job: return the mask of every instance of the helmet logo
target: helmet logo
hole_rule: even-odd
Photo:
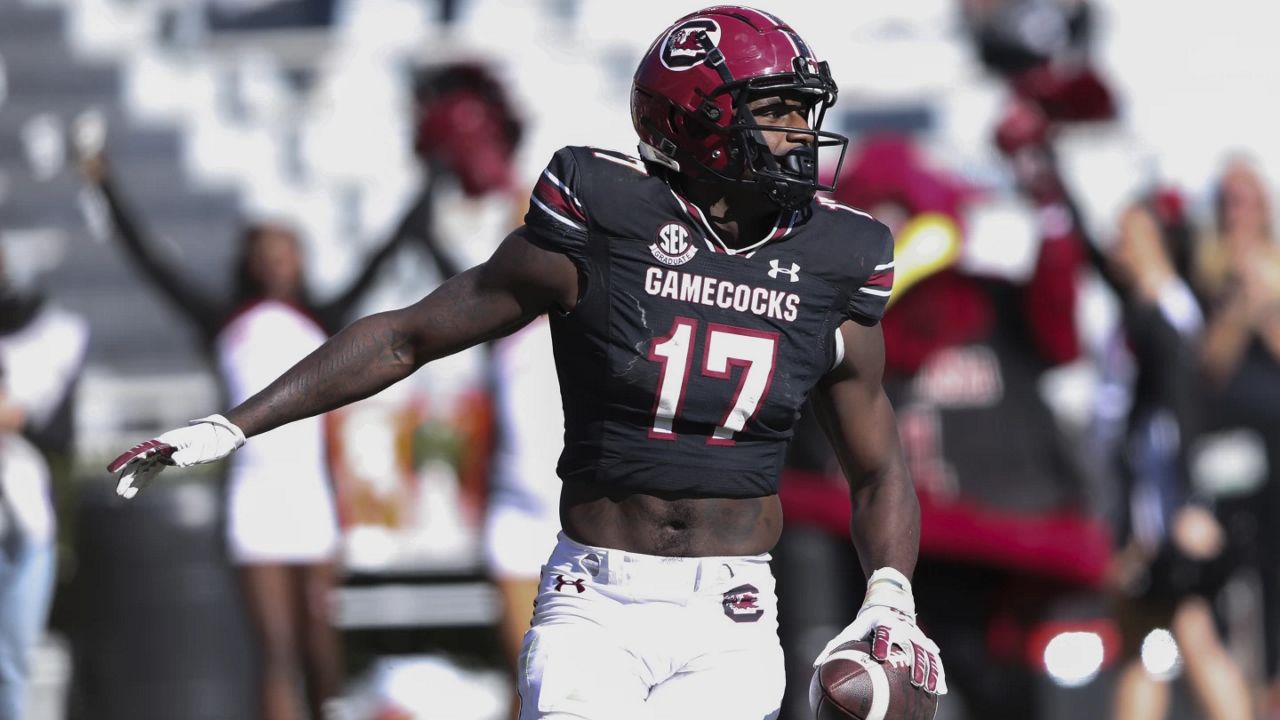
[[[673,266],[681,265],[691,260],[698,250],[690,241],[690,230],[679,222],[669,222],[658,231],[657,241],[649,246],[650,251],[654,258],[666,265]]]
[[[660,57],[663,65],[670,70],[684,71],[703,63],[706,57],[706,52],[699,40],[699,34],[706,32],[713,46],[718,46],[721,35],[721,29],[716,21],[708,18],[697,18],[685,22],[673,29],[663,41]]]

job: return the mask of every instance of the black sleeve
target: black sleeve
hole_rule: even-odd
[[[892,234],[886,226],[877,222],[875,231],[867,235],[871,240],[858,239],[866,245],[858,249],[856,256],[861,265],[858,275],[864,279],[853,292],[845,312],[845,317],[865,326],[875,326],[883,316],[891,294],[894,276],[894,244]]]
[[[1125,322],[1139,374],[1138,386],[1135,390],[1135,405],[1172,409],[1183,427],[1183,436],[1189,439],[1196,429],[1198,413],[1194,410],[1200,403],[1197,387],[1197,345],[1171,324],[1157,305],[1135,303],[1125,310]]]
[[[112,178],[106,178],[100,186],[108,207],[117,235],[134,262],[140,266],[143,275],[183,313],[196,326],[203,337],[210,341],[218,333],[230,309],[215,300],[208,292],[199,290],[171,264],[161,259],[154,241],[136,221]]]
[[[405,214],[396,228],[377,250],[368,257],[360,274],[347,288],[330,301],[315,306],[312,311],[324,330],[331,335],[342,329],[350,315],[352,309],[362,298],[376,279],[384,264],[411,238],[429,239],[432,192],[428,184]],[[455,273],[445,271],[446,277]]]
[[[539,178],[531,194],[529,209],[524,221],[529,231],[528,238],[540,247],[567,255],[584,275],[589,273],[589,261],[586,245],[588,237],[588,214],[585,203],[579,191],[580,175],[578,166],[572,150],[567,147],[557,151]]]
[[[1175,474],[1184,497],[1190,495],[1185,462],[1187,450],[1201,429],[1201,410],[1203,399],[1199,393],[1197,344],[1179,333],[1156,304],[1135,304],[1125,309],[1124,320],[1138,372],[1134,389],[1134,415],[1165,409],[1171,413],[1178,427],[1178,453],[1182,470]]]

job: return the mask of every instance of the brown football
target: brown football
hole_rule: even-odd
[[[937,708],[938,696],[912,685],[910,680],[911,672],[906,654],[896,646],[885,663],[878,662],[870,655],[870,642],[856,641],[837,646],[815,673],[810,690],[811,700],[818,720],[932,720]]]

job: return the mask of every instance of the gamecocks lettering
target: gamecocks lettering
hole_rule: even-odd
[[[677,301],[733,310],[793,323],[799,314],[800,298],[797,294],[753,286],[660,267],[651,267],[646,270],[643,287],[646,294]]]

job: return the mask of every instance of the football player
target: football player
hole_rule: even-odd
[[[220,415],[213,415],[135,446],[112,463],[122,496],[131,497],[165,465],[184,466],[221,459],[258,434],[376,393],[432,360],[513,331],[543,313],[549,313],[565,417],[564,448],[560,459],[562,535],[544,568],[532,628],[524,639],[519,686],[523,718],[766,718],[778,715],[784,676],[769,555],[783,524],[777,489],[785,449],[801,406],[810,398],[852,485],[852,535],[869,586],[859,616],[827,646],[872,636],[878,659],[903,649],[915,683],[932,692],[946,692],[937,647],[916,628],[911,583],[919,536],[919,506],[902,458],[892,410],[881,386],[884,347],[878,323],[893,285],[893,241],[887,228],[862,212],[815,196],[830,187],[817,159],[827,152],[842,158],[847,140],[820,127],[838,92],[829,70],[791,27],[767,12],[721,5],[680,18],[651,45],[635,73],[631,106],[641,157],[586,147],[566,147],[555,154],[534,189],[525,221],[486,262],[459,275],[414,305],[358,320],[251,399]]]

